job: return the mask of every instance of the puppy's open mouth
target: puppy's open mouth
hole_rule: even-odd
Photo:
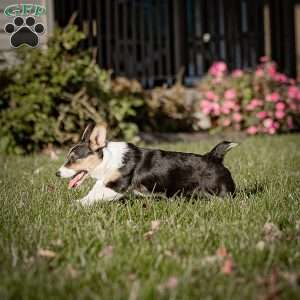
[[[80,170],[82,171],[77,172],[71,179],[69,182],[68,187],[69,189],[74,188],[80,185],[86,178],[88,174],[88,172],[84,170]]]

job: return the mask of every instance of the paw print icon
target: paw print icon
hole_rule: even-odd
[[[45,31],[44,25],[40,23],[36,23],[35,18],[31,16],[27,17],[26,19],[17,15],[12,23],[7,23],[4,29],[6,33],[10,34],[10,43],[12,47],[16,48],[24,44],[25,44],[31,47],[35,47],[38,46],[40,37]]]

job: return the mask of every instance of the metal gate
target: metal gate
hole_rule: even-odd
[[[230,68],[247,68],[252,67],[257,63],[259,56],[263,55],[264,51],[263,14],[263,2],[250,0],[201,0],[186,0],[187,22],[187,43],[188,47],[187,76],[194,77],[198,77],[205,73],[213,61],[218,60],[224,60]]]
[[[98,50],[97,60],[100,65],[105,68],[112,69],[115,74],[139,79],[144,86],[151,86],[165,82],[172,82],[174,73],[173,52],[173,48],[172,43],[173,39],[172,14],[172,0],[148,0],[144,1],[138,0],[91,0],[87,1],[77,0],[64,1],[58,0],[55,3],[56,16],[58,23],[62,26],[66,25],[73,12],[77,11],[78,15],[76,22],[82,30],[86,33],[87,39],[83,44],[84,47],[96,47]]]
[[[174,82],[176,75],[183,66],[185,70],[185,81],[189,82],[204,75],[214,60],[223,60],[228,64],[230,69],[239,68],[250,68],[256,65],[259,57],[265,54],[265,23],[264,6],[269,5],[271,29],[270,35],[272,55],[279,62],[280,68],[290,75],[295,75],[295,39],[293,7],[295,0],[149,0],[55,0],[55,16],[59,25],[65,26],[72,14],[76,11],[78,15],[76,22],[86,34],[87,38],[82,44],[82,48],[97,48],[97,61],[102,67],[113,70],[116,75],[122,75],[140,80],[145,87],[151,87],[158,84]]]

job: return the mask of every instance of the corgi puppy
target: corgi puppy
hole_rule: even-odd
[[[209,152],[203,155],[141,148],[127,142],[110,142],[106,141],[107,130],[105,125],[90,125],[86,127],[79,143],[70,149],[65,162],[56,173],[57,177],[70,178],[68,188],[75,188],[82,184],[88,176],[96,179],[96,183],[87,195],[79,201],[84,205],[90,205],[98,201],[108,201],[120,199],[127,192],[133,192],[142,195],[153,193],[164,193],[168,198],[178,194],[188,195],[197,194],[207,194],[221,196],[235,193],[235,184],[229,171],[223,164],[223,159],[226,152],[238,144],[225,141],[216,146]]]

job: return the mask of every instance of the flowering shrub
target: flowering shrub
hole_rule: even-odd
[[[254,71],[244,71],[239,69],[229,73],[227,66],[224,62],[217,62],[213,64],[209,70],[208,75],[198,83],[197,89],[200,93],[199,101],[195,103],[196,129],[208,129],[207,123],[210,129],[215,130],[221,130],[229,128],[237,130],[244,130],[251,135],[262,133],[272,134],[290,131],[299,126],[300,106],[300,89],[296,84],[295,80],[289,78],[284,74],[278,72],[276,64],[266,57],[262,57],[261,62]]]

